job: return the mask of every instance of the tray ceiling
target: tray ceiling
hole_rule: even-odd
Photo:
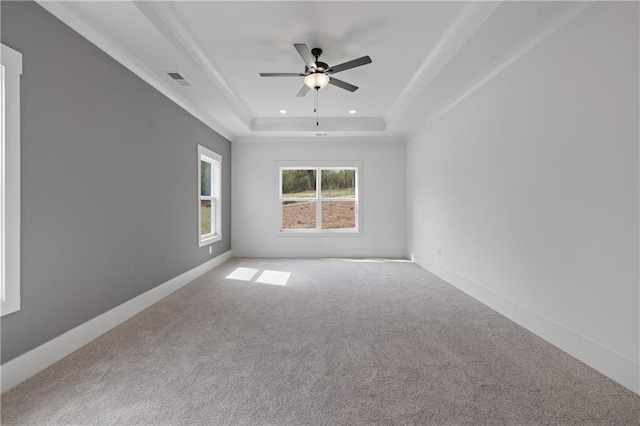
[[[173,2],[135,1],[42,1],[40,4],[202,121],[233,141],[273,138],[329,136],[401,140],[455,106],[461,97],[469,96],[500,71],[539,44],[589,6],[591,2],[536,2],[333,1],[329,2],[291,1],[275,2],[217,1]],[[304,72],[304,65],[292,43],[304,43],[324,50],[321,60],[332,65],[369,54],[372,64],[342,72],[336,77],[360,87],[352,93],[330,85],[319,91],[320,126],[316,126],[312,90],[303,99],[295,96],[303,84],[302,78],[260,78],[259,72]],[[170,78],[168,72],[178,72],[192,85],[187,87]]]

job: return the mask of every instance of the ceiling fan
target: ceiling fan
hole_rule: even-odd
[[[293,44],[305,64],[305,69],[304,73],[260,73],[260,77],[304,77],[304,85],[297,94],[298,97],[304,97],[310,89],[318,90],[327,86],[328,83],[351,92],[357,91],[358,87],[351,84],[335,78],[330,75],[350,69],[371,63],[372,61],[370,57],[366,56],[336,65],[331,67],[327,64],[318,60],[322,53],[322,49],[318,48],[309,49],[306,44],[300,43]]]

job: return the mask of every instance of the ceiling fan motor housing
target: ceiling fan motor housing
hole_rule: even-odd
[[[316,70],[320,72],[326,72],[329,68],[328,64],[324,63],[325,62],[316,61]]]
[[[311,53],[315,58],[316,71],[322,72],[326,72],[329,68],[328,64],[318,61],[318,59],[321,55],[323,51],[321,48],[316,48],[311,49]]]
[[[317,61],[315,63],[315,69],[313,68],[310,69],[308,66],[305,66],[305,74],[309,74],[315,72],[319,72],[326,73],[329,69],[329,65],[323,62]]]

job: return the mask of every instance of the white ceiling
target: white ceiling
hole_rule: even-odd
[[[42,1],[40,4],[208,125],[233,141],[310,136],[377,138],[402,140],[448,110],[552,34],[589,5],[584,2],[546,2],[322,1],[247,2],[243,1],[148,2],[144,1]],[[316,126],[312,90],[303,99],[295,96],[303,84],[301,78],[261,78],[259,72],[304,72],[304,64],[292,43],[304,43],[324,50],[321,60],[333,65],[366,55],[374,60],[371,64],[342,72],[335,77],[360,87],[352,93],[330,85],[319,91],[320,126]],[[166,76],[166,71],[179,71],[194,87],[181,87]],[[348,114],[349,109],[358,109],[357,115]],[[279,109],[287,109],[287,115],[280,114]]]

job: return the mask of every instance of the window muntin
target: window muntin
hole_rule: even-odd
[[[281,232],[314,232],[331,233],[335,232],[350,233],[358,232],[358,167],[280,167],[280,205],[281,215],[280,228]]]
[[[202,146],[198,145],[198,165],[199,171],[198,192],[199,196],[198,211],[198,224],[199,246],[201,247],[221,240],[221,165],[222,157],[218,154]]]
[[[20,310],[20,76],[22,72],[22,54],[4,45],[0,45],[0,154],[0,288],[0,315],[6,315]]]

